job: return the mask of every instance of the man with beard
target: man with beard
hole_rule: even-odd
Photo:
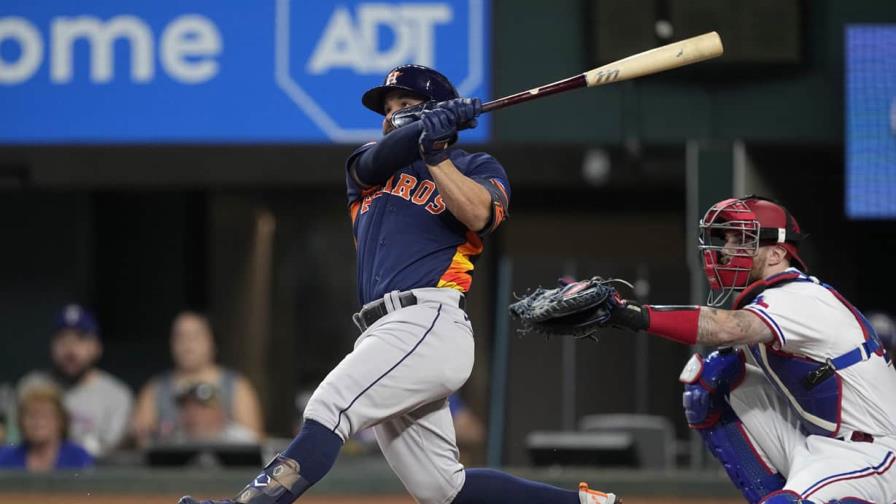
[[[51,371],[33,371],[21,379],[19,386],[19,396],[23,395],[34,384],[54,383],[64,391],[64,403],[71,416],[69,428],[71,439],[84,447],[92,456],[101,456],[118,446],[127,431],[127,425],[134,397],[129,388],[119,379],[96,367],[103,350],[99,335],[99,326],[91,313],[78,304],[71,304],[64,307],[56,317],[51,344],[51,356],[53,367]]]
[[[643,305],[614,296],[609,301],[610,316],[597,324],[644,331],[680,343],[722,347],[706,357],[694,354],[679,378],[685,386],[683,403],[689,426],[700,434],[708,450],[720,461],[733,482],[749,502],[765,504],[842,504],[896,502],[896,377],[889,354],[865,316],[834,289],[808,273],[798,247],[805,235],[788,209],[768,199],[752,196],[727,199],[712,206],[700,222],[701,238],[699,247],[707,279],[713,292],[706,306],[673,306]],[[740,291],[730,309],[717,308],[736,291]]]

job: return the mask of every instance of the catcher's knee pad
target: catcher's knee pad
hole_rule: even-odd
[[[740,350],[724,349],[711,353],[706,359],[695,353],[683,369],[679,379],[685,386],[683,397],[683,404],[689,425],[697,429],[711,426],[717,422],[730,391],[736,388],[744,379],[746,370],[744,353]]]
[[[690,427],[698,431],[708,449],[722,464],[731,480],[749,502],[757,503],[765,496],[782,488],[784,484],[784,478],[765,463],[748,437],[741,422],[726,400],[729,392],[741,383],[745,375],[744,355],[742,351],[716,351],[704,360],[699,354],[695,354],[686,366],[680,378],[685,385],[683,404]]]
[[[241,491],[233,501],[238,504],[291,504],[312,485],[301,475],[299,463],[291,458],[278,455],[264,469],[260,474]]]

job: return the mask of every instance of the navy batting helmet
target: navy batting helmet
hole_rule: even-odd
[[[394,90],[402,90],[410,92],[426,100],[444,101],[460,97],[458,93],[447,77],[433,69],[420,65],[407,64],[396,67],[387,74],[382,85],[368,90],[362,97],[363,105],[374,112],[384,115],[384,101],[387,93]]]

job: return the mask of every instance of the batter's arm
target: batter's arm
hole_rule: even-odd
[[[492,208],[492,196],[481,184],[461,173],[450,159],[446,159],[434,165],[427,165],[442,198],[448,210],[462,223],[469,229],[476,232],[483,230],[490,221]]]
[[[763,343],[773,340],[774,336],[765,323],[753,312],[746,310],[727,310],[708,307],[701,307],[698,322],[697,343],[720,346],[731,346],[741,344]]]

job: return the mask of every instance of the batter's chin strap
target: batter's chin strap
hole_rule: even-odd
[[[235,499],[236,504],[291,504],[312,485],[300,475],[300,464],[295,460],[278,454],[264,469],[262,473],[246,486]]]

